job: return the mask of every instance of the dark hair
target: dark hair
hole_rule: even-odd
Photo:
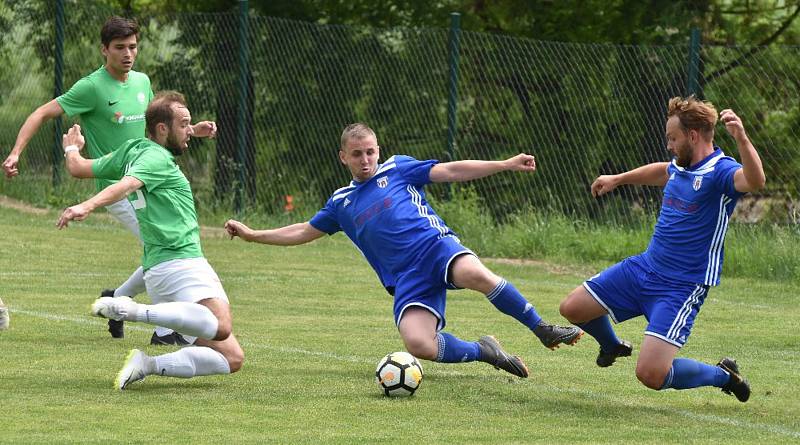
[[[135,20],[125,18],[117,16],[112,16],[107,19],[102,28],[100,34],[102,44],[107,48],[112,40],[120,38],[126,38],[132,35],[136,35],[138,40],[139,26]]]
[[[156,124],[163,123],[171,127],[174,116],[172,105],[176,103],[186,107],[186,102],[184,97],[180,92],[166,90],[157,93],[146,109],[145,118],[147,130],[150,136],[156,136]]]

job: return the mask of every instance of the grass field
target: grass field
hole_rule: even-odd
[[[451,365],[423,362],[426,376],[418,393],[408,400],[381,397],[373,381],[374,366],[385,353],[403,349],[391,318],[391,301],[359,253],[340,235],[302,247],[276,248],[226,240],[218,230],[204,233],[204,252],[224,283],[234,311],[234,329],[246,352],[245,366],[239,374],[185,380],[151,377],[121,393],[111,386],[129,348],[142,347],[150,354],[172,351],[167,347],[147,347],[150,329],[129,323],[125,340],[110,340],[103,320],[87,316],[89,305],[100,289],[120,283],[137,264],[139,249],[133,237],[107,218],[97,216],[59,232],[54,227],[56,212],[37,214],[0,207],[1,297],[11,308],[11,329],[0,332],[0,443],[399,443],[704,443],[800,443],[800,285],[745,279],[723,279],[723,285],[711,292],[682,356],[714,363],[725,354],[735,357],[754,388],[750,402],[743,404],[713,388],[684,391],[654,392],[639,384],[634,375],[636,354],[604,370],[593,365],[598,345],[587,336],[575,347],[549,351],[512,319],[500,314],[480,295],[466,290],[449,294],[448,330],[468,340],[491,332],[511,351],[524,357],[532,372],[527,380],[514,379],[482,363]],[[559,265],[528,265],[486,260],[491,268],[517,285],[546,319],[562,322],[557,312],[558,302],[591,271]],[[618,326],[619,335],[639,345],[645,320],[637,319]]]

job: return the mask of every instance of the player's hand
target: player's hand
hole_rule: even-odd
[[[591,192],[594,197],[598,197],[603,195],[613,190],[617,187],[618,183],[616,175],[601,175],[592,183],[591,188]]]
[[[78,124],[74,124],[62,137],[62,149],[67,147],[71,145],[74,145],[81,149],[85,146],[85,138],[81,133],[81,129]]]
[[[77,221],[81,221],[85,219],[89,216],[90,211],[84,204],[79,204],[65,209],[58,221],[56,225],[58,229],[61,229],[68,226],[69,222],[73,220]]]
[[[226,222],[224,227],[232,240],[235,236],[238,236],[244,240],[249,241],[253,237],[254,231],[244,224],[238,221],[230,219]]]
[[[510,158],[506,161],[508,165],[508,169],[514,171],[523,171],[532,172],[536,170],[536,165],[534,156],[525,153],[521,153],[514,157]]]
[[[734,113],[731,109],[723,109],[720,114],[720,119],[724,124],[729,134],[736,139],[746,136],[745,132],[741,118]]]
[[[197,137],[201,137],[215,138],[217,131],[217,127],[215,121],[202,121],[192,126],[192,136]]]
[[[10,154],[3,163],[3,169],[7,178],[12,178],[19,174],[18,166],[19,156],[14,154]]]

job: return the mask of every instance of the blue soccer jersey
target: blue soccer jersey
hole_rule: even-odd
[[[668,167],[669,179],[663,191],[663,200],[660,214],[650,243],[644,255],[657,273],[676,281],[714,286],[719,285],[724,253],[724,240],[729,220],[741,193],[734,189],[734,173],[742,166],[732,158],[725,156],[721,149],[715,146],[715,151],[701,162],[689,168],[678,167],[674,160]]]
[[[347,186],[336,190],[323,208],[310,220],[310,225],[330,235],[342,230],[359,249],[376,272],[385,288],[393,288],[396,284],[397,277],[419,261],[420,256],[435,240],[455,235],[427,203],[423,187],[430,182],[430,170],[438,160],[419,161],[409,156],[397,155],[391,157],[377,167],[376,174],[364,182],[353,181]]]

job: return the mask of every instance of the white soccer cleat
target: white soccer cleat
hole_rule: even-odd
[[[4,305],[2,299],[0,299],[0,330],[4,330],[9,328],[10,323],[10,317],[8,308]]]
[[[147,368],[147,361],[149,358],[145,353],[137,349],[132,349],[128,354],[125,362],[122,368],[116,376],[114,384],[116,389],[123,390],[127,388],[131,384],[138,381],[142,381],[148,374],[146,370]]]
[[[91,313],[95,316],[119,321],[124,320],[130,315],[131,317],[135,316],[137,305],[130,297],[122,296],[120,297],[103,297],[96,299],[91,308]]]

